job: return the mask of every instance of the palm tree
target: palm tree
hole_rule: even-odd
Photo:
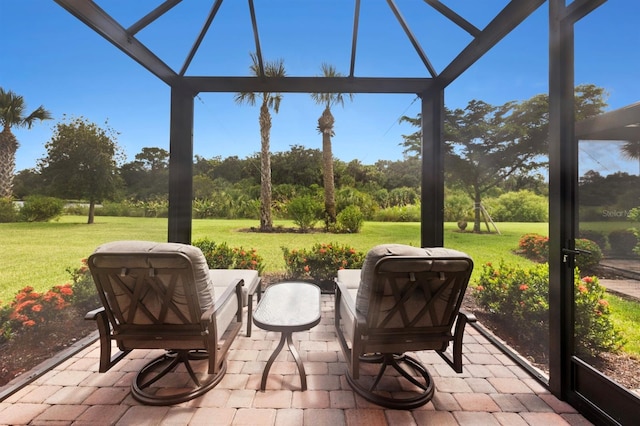
[[[334,118],[331,112],[331,106],[337,104],[344,106],[344,98],[342,93],[312,93],[311,97],[317,104],[326,106],[318,121],[318,125],[317,130],[322,136],[323,170],[323,175],[325,206],[326,224],[329,227],[336,223],[336,214],[335,191],[331,137],[335,135],[334,128]],[[324,77],[341,77],[342,75],[331,65],[324,63],[320,66]],[[349,100],[353,100],[353,94],[348,94]]]
[[[11,127],[26,127],[30,129],[35,120],[44,120],[52,118],[51,114],[42,105],[27,116],[24,115],[26,107],[23,97],[18,95],[11,91],[6,91],[0,87],[0,125],[4,128],[0,134],[0,197],[12,197],[13,180],[15,168],[15,155],[19,145],[15,136],[11,131]]]
[[[265,232],[272,231],[273,225],[271,210],[272,191],[271,184],[270,138],[271,120],[270,108],[272,108],[278,114],[280,103],[282,99],[282,94],[265,92],[261,93],[246,92],[236,93],[235,100],[238,104],[246,103],[253,106],[261,99],[259,119],[261,138],[261,185],[260,200],[261,204],[260,211],[260,231]],[[285,77],[284,61],[280,58],[278,61],[264,63],[264,77]],[[253,76],[262,77],[257,57],[255,53],[251,53],[252,64],[249,68]]]
[[[629,141],[625,142],[621,149],[623,157],[630,160],[637,159],[639,163],[639,177],[640,175],[640,139],[635,141]]]

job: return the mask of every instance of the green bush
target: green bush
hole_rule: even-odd
[[[584,252],[575,257],[575,264],[577,269],[584,272],[593,272],[598,265],[602,258],[602,252],[599,246],[593,241],[583,238],[575,240],[575,248]]]
[[[376,211],[373,217],[373,221],[386,222],[420,222],[421,210],[420,204],[416,205],[396,206],[383,209]]]
[[[358,206],[348,206],[337,215],[337,226],[339,232],[358,233],[361,229],[364,222],[364,216]]]
[[[548,312],[549,308],[548,295],[548,264],[541,264],[528,269],[523,269],[516,266],[509,266],[501,262],[498,268],[489,263],[483,265],[478,282],[474,285],[472,294],[480,306],[500,320],[505,330],[524,344],[536,346],[544,352],[548,346]],[[575,316],[575,337],[578,344],[577,350],[581,354],[595,355],[601,352],[615,352],[621,349],[624,342],[620,332],[611,321],[608,303],[604,298],[605,288],[599,285],[597,277],[581,277],[577,269],[574,280]]]
[[[592,230],[580,230],[579,234],[580,238],[590,240],[596,243],[600,249],[602,251],[606,249],[607,237],[603,232]]]
[[[63,200],[56,198],[37,195],[25,197],[23,208],[22,206],[20,213],[26,222],[45,222],[60,216],[63,212],[64,208],[64,204]]]
[[[258,254],[256,249],[245,250],[243,247],[238,247],[230,248],[226,242],[216,243],[207,237],[195,240],[192,243],[192,245],[201,249],[210,269],[247,269],[256,270],[261,274],[265,267],[263,258]]]
[[[71,275],[73,294],[71,298],[71,302],[75,308],[82,312],[87,312],[101,306],[101,302],[95,286],[94,282],[87,264],[87,259],[82,259],[82,266],[75,268],[66,268],[67,272]]]
[[[354,205],[359,207],[364,216],[365,220],[371,220],[373,217],[375,212],[378,208],[377,204],[369,193],[366,193],[350,187],[343,187],[336,191],[336,211],[343,211],[347,206]]]
[[[312,279],[319,282],[334,279],[337,275],[337,271],[341,269],[356,269],[361,268],[366,254],[356,250],[352,247],[335,243],[316,243],[309,249],[291,250],[285,247],[282,247],[287,275],[291,279]]]
[[[0,223],[8,223],[15,222],[19,221],[19,211],[11,197],[2,197],[0,200]]]
[[[519,253],[528,258],[537,262],[547,262],[549,253],[548,250],[548,237],[534,233],[530,233],[522,236],[519,241]]]
[[[612,253],[619,255],[626,256],[633,254],[634,249],[638,243],[638,240],[635,234],[632,230],[615,230],[610,232],[608,238]]]
[[[460,220],[472,221],[473,213],[473,206],[474,204],[472,198],[463,191],[458,190],[456,191],[448,191],[445,193],[444,208],[444,220],[448,222],[456,222]]]
[[[310,195],[293,198],[287,205],[287,211],[289,218],[293,220],[295,224],[299,227],[302,232],[306,232],[313,228],[322,215],[322,207],[321,203],[311,196]]]
[[[531,260],[538,262],[548,262],[549,250],[548,244],[549,238],[535,233],[530,233],[522,236],[519,241],[519,253]],[[590,253],[581,253],[575,257],[576,267],[580,270],[587,272],[593,271],[598,265],[602,258],[602,252],[597,244],[589,239],[575,239],[575,248]]]
[[[547,198],[536,194],[527,190],[523,190],[515,192],[508,192],[501,195],[495,200],[494,207],[491,212],[492,219],[499,222],[544,222],[548,221],[548,202]]]

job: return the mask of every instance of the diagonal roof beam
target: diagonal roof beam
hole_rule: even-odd
[[[472,36],[476,37],[480,36],[482,30],[480,30],[468,21],[463,18],[458,14],[438,0],[423,0],[447,18],[467,32]]]
[[[423,62],[431,76],[435,78],[438,75],[433,66],[425,54],[417,40],[411,31],[396,5],[394,0],[387,0],[388,3],[394,14],[402,27],[417,53]]]
[[[183,76],[188,68],[203,39],[207,32],[221,5],[223,0],[216,0],[195,42],[187,57],[179,74]]]
[[[354,20],[352,40],[350,68],[349,77],[353,77],[355,69],[355,62],[357,42],[358,28],[359,24],[360,10],[360,0],[355,0],[355,5]]]
[[[166,0],[165,2],[156,8],[132,25],[126,30],[128,34],[133,35],[137,34],[138,32],[157,19],[169,10],[182,1],[183,0]]]
[[[547,0],[511,0],[504,8],[482,31],[481,35],[475,38],[439,75],[438,82],[441,87],[446,87],[465,71],[515,28],[519,25],[539,7]]]
[[[260,41],[258,32],[257,21],[255,13],[255,9],[253,0],[248,0],[254,36],[256,47],[256,56],[258,63],[258,67],[259,75],[265,78],[264,62],[262,57]]]
[[[129,35],[124,28],[91,0],[55,0],[58,4],[128,55],[163,81],[170,86],[178,84],[179,76],[166,64],[135,38]]]
[[[590,13],[598,7],[605,3],[608,0],[573,0],[569,5],[565,7],[565,11],[563,19],[568,19],[572,24],[575,23]]]

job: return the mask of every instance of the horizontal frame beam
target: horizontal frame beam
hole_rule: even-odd
[[[433,79],[429,78],[369,78],[347,77],[283,77],[279,78],[237,77],[183,77],[184,82],[196,92],[225,92],[286,93],[362,93],[419,94],[430,88],[433,84]]]

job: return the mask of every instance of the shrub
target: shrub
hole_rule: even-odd
[[[361,268],[364,260],[365,253],[356,250],[350,246],[333,243],[316,243],[310,249],[290,250],[286,247],[282,247],[288,279],[311,279],[319,281],[330,280],[336,277],[338,269],[356,269]]]
[[[491,215],[494,221],[509,222],[544,222],[548,221],[548,200],[544,197],[527,190],[523,190],[515,192],[508,192],[503,194],[498,197]]]
[[[287,211],[288,215],[300,229],[301,231],[305,232],[313,228],[321,216],[322,212],[322,204],[311,196],[303,196],[301,197],[297,197],[291,200],[287,205]]]
[[[444,220],[448,222],[455,222],[459,220],[464,220],[468,221],[472,218],[473,200],[469,195],[462,191],[459,190],[455,191],[448,191],[445,193],[444,206]]]
[[[64,208],[64,202],[58,198],[35,195],[33,196],[25,197],[24,205],[20,211],[21,216],[28,222],[44,222],[60,216],[63,212]]]
[[[207,237],[195,240],[192,243],[192,245],[201,249],[210,269],[249,269],[256,270],[261,274],[265,267],[263,258],[258,254],[256,249],[246,250],[241,247],[231,248],[224,242],[218,244]]]
[[[506,331],[523,343],[536,346],[544,351],[548,344],[548,264],[540,264],[526,270],[515,266],[507,266],[502,261],[497,268],[490,263],[483,265],[479,279],[472,292],[473,296],[480,306],[500,320]],[[604,297],[605,289],[599,283],[597,277],[581,277],[577,269],[574,280],[575,316],[575,337],[579,345],[577,349],[579,353],[593,355],[604,351],[615,352],[622,347],[623,339],[611,320],[609,307]]]
[[[373,215],[373,220],[383,222],[420,222],[421,208],[420,204],[415,205],[399,206],[390,207],[379,210]]]
[[[348,206],[337,215],[337,224],[339,232],[358,233],[361,229],[364,222],[364,216],[358,206]]]
[[[607,240],[606,236],[603,232],[592,230],[580,230],[579,234],[579,238],[591,240],[597,244],[601,251],[605,249]]]
[[[22,330],[28,330],[46,323],[56,321],[60,312],[69,305],[73,292],[71,284],[57,285],[45,293],[39,293],[34,291],[33,287],[28,286],[19,291],[12,302],[0,311],[0,337],[4,340],[10,339],[14,335]]]
[[[11,197],[2,197],[0,200],[0,223],[6,223],[17,222],[19,219],[19,211],[16,207],[15,203]]]
[[[524,234],[519,241],[519,253],[528,258],[536,262],[547,262],[549,254],[548,242],[549,238],[535,233]],[[599,263],[602,258],[602,252],[596,243],[587,239],[575,239],[575,249],[586,251],[590,253],[581,253],[575,257],[576,267],[581,270],[586,271],[592,271]]]
[[[598,265],[602,258],[602,252],[599,246],[593,241],[582,238],[575,240],[575,248],[584,252],[575,257],[575,264],[577,269],[584,272],[592,272]]]
[[[519,247],[520,253],[529,259],[538,262],[548,262],[548,237],[534,233],[530,233],[522,236],[519,241]]]
[[[82,259],[80,267],[74,268],[69,267],[65,270],[70,274],[72,281],[73,294],[71,298],[71,302],[75,308],[82,312],[87,312],[101,306],[101,302],[98,294],[91,274],[87,264],[87,259]]]
[[[608,238],[611,249],[614,254],[627,256],[632,254],[635,247],[638,242],[638,240],[635,234],[632,230],[615,230],[610,232]]]

